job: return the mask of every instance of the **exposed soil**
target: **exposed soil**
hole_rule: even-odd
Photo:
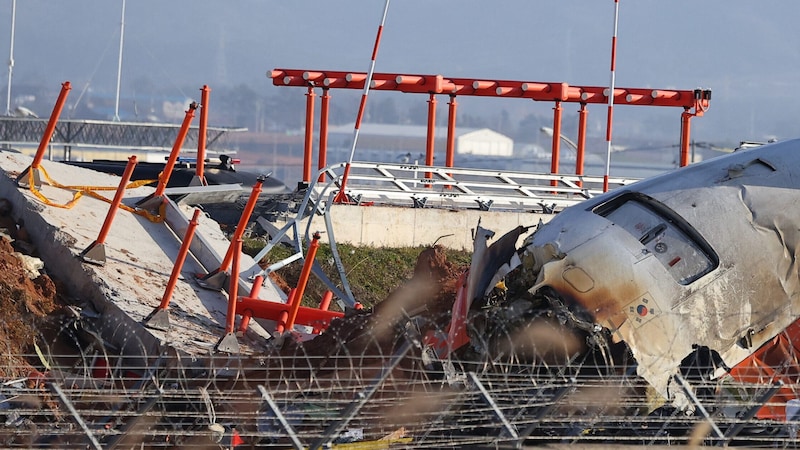
[[[0,340],[3,344],[1,355],[0,377],[8,379],[28,376],[35,370],[24,356],[36,354],[34,344],[49,321],[48,317],[59,313],[64,302],[60,297],[58,285],[47,274],[41,274],[34,278],[29,277],[30,272],[36,273],[35,269],[27,269],[22,259],[24,255],[33,256],[35,250],[29,241],[25,228],[11,219],[9,203],[4,199],[0,199],[0,322]]]

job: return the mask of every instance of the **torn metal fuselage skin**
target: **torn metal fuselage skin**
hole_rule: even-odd
[[[531,294],[548,287],[558,293],[566,304],[578,305],[592,316],[595,323],[610,330],[615,340],[626,341],[638,363],[638,373],[665,397],[669,397],[669,383],[683,359],[693,351],[693,345],[706,346],[718,352],[729,366],[734,366],[800,317],[800,282],[798,278],[797,255],[800,237],[800,139],[735,152],[650,178],[602,195],[562,211],[526,239],[523,269],[537,278]]]

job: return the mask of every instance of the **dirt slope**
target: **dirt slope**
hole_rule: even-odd
[[[2,365],[0,363],[0,378],[15,378],[27,376],[33,369],[24,355],[35,355],[34,343],[49,321],[48,316],[59,313],[62,304],[56,284],[48,275],[42,274],[32,279],[23,262],[24,254],[36,253],[34,248],[28,243],[24,227],[20,227],[10,216],[10,209],[6,201],[0,199],[0,333]],[[36,269],[29,269],[35,275]],[[38,261],[29,259],[33,263]]]

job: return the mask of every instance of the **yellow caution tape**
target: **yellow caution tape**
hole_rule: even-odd
[[[51,368],[49,362],[45,356],[36,342],[34,342],[34,347],[37,354],[40,360],[40,361],[47,371],[51,370]]]
[[[38,169],[29,168],[28,177],[28,186],[33,195],[46,205],[66,209],[71,209],[84,194],[110,204],[111,200],[95,192],[98,191],[116,191],[119,187],[107,186],[64,185],[57,182],[52,179],[44,168],[41,165]],[[49,185],[57,188],[74,191],[72,199],[66,203],[60,204],[50,200],[42,194],[40,190],[36,188],[33,171],[40,170],[43,177]],[[147,211],[133,208],[126,205],[120,204],[119,208],[144,217],[153,222],[159,223],[164,221],[165,203],[162,203],[159,207],[157,216]],[[126,185],[123,189],[134,189],[154,182],[158,180],[137,180]]]

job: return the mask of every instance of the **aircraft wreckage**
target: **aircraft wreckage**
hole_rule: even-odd
[[[539,229],[526,244],[526,269],[538,274],[531,292],[551,289],[566,302],[588,314],[594,325],[608,330],[614,339],[626,341],[638,361],[638,372],[662,394],[667,395],[669,380],[682,360],[704,346],[719,354],[728,365],[733,367],[797,320],[800,313],[797,256],[800,237],[793,205],[800,199],[800,182],[794,170],[799,141],[791,141],[743,151],[639,183],[636,187],[594,199],[558,215],[555,220]]]
[[[783,409],[798,396],[793,387],[799,367],[795,349],[800,311],[800,275],[797,261],[800,232],[796,203],[800,200],[800,179],[796,171],[800,139],[743,150],[636,183],[567,208],[545,224],[540,224],[517,251],[512,247],[521,228],[496,243],[506,247],[479,258],[477,279],[467,286],[467,294],[454,307],[448,343],[464,344],[467,336],[459,336],[476,311],[486,307],[498,281],[506,285],[504,321],[520,323],[512,333],[521,333],[532,317],[551,317],[578,336],[579,348],[596,351],[609,366],[633,365],[639,375],[679,410],[693,411],[705,401],[713,400],[714,389],[683,390],[684,382],[703,384],[723,379],[728,373],[736,380],[777,384],[773,393],[779,404],[759,408],[758,416],[788,420],[795,419]],[[634,360],[612,348],[622,342]]]
[[[547,223],[540,223],[519,249],[514,246],[527,228],[517,227],[486,249],[485,243],[494,233],[478,227],[472,265],[457,296],[447,332],[429,333],[426,342],[441,360],[523,361],[535,367],[549,367],[559,373],[600,378],[635,371],[666,403],[644,409],[648,418],[669,415],[704,417],[712,422],[727,416],[745,420],[752,418],[792,423],[798,419],[798,362],[796,345],[800,312],[800,276],[796,262],[800,237],[794,205],[800,200],[800,183],[795,170],[800,139],[747,149],[629,185],[563,210]],[[740,395],[728,383],[754,383],[763,387],[748,407],[730,408],[731,399]],[[747,426],[742,422],[725,430],[713,425],[718,438],[724,441]],[[783,438],[796,439],[796,425]],[[606,421],[599,428],[617,429]],[[643,413],[631,409],[632,417]]]
[[[798,241],[797,215],[792,212],[800,194],[800,182],[794,172],[800,139],[742,150],[623,187],[562,210],[545,224],[515,228],[492,242],[493,232],[477,226],[472,263],[458,281],[454,298],[446,296],[437,246],[422,253],[414,276],[372,309],[347,309],[326,326],[296,328],[257,343],[251,338],[240,354],[217,352],[188,354],[177,348],[145,349],[143,335],[146,306],[128,314],[135,323],[125,326],[124,342],[139,344],[115,349],[104,331],[107,313],[82,304],[40,347],[54,353],[32,357],[49,363],[35,379],[4,383],[6,427],[2,437],[8,446],[54,442],[63,447],[169,446],[202,445],[315,448],[351,443],[415,448],[506,443],[516,445],[546,442],[687,443],[699,423],[712,424],[698,439],[704,443],[763,445],[796,442],[798,363],[794,346],[800,327],[798,268],[795,264]],[[176,298],[172,325],[161,344],[191,337],[181,321],[194,314]],[[78,347],[80,357],[56,355],[55,345]],[[219,316],[195,323],[219,331]],[[53,404],[65,404],[69,416]],[[124,295],[116,303],[133,303]]]

